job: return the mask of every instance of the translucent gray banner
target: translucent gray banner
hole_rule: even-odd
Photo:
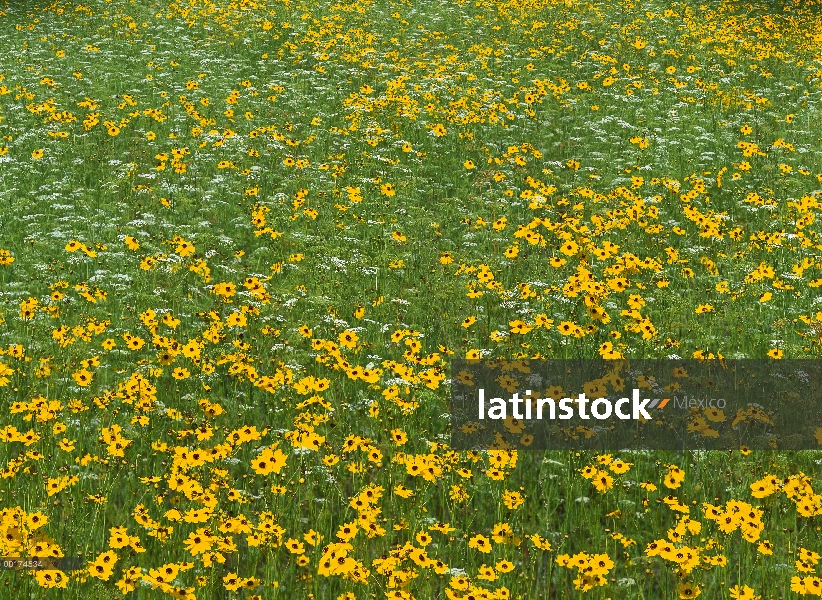
[[[504,448],[544,450],[581,449],[611,451],[626,449],[672,450],[730,449],[801,450],[822,449],[822,361],[805,360],[778,361],[774,360],[637,360],[455,360],[451,362],[451,403],[452,447],[458,450]]]

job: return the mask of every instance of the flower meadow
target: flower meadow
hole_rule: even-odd
[[[0,557],[42,561],[45,568],[0,568],[0,598],[362,599],[705,598],[748,600],[822,596],[822,491],[817,451],[617,452],[456,451],[449,446],[449,360],[559,358],[815,359],[822,351],[822,241],[817,216],[822,208],[822,4],[816,2],[475,0],[316,0],[108,0],[3,2],[0,9]]]

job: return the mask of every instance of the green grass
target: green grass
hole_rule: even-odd
[[[449,583],[464,572],[477,597],[552,598],[678,598],[690,582],[707,598],[729,598],[733,585],[749,585],[763,598],[790,598],[798,547],[819,551],[819,495],[806,496],[818,514],[803,518],[787,495],[752,498],[750,484],[769,473],[781,479],[818,470],[818,452],[620,453],[633,467],[601,494],[578,472],[597,460],[590,454],[521,452],[500,481],[485,474],[494,456],[451,451],[447,446],[449,356],[599,358],[605,341],[625,357],[817,358],[822,346],[820,203],[820,17],[817,3],[581,3],[513,0],[506,2],[137,2],[95,1],[0,5],[0,250],[0,398],[5,409],[0,425],[41,436],[28,445],[10,430],[0,449],[0,506],[48,516],[41,531],[65,553],[91,561],[110,548],[110,527],[127,527],[147,551],[118,547],[115,568],[107,580],[74,573],[66,589],[43,589],[31,572],[0,571],[0,598],[115,598],[129,566],[144,569],[132,597],[263,598],[381,598],[400,590],[421,598],[469,597]],[[323,546],[358,515],[350,500],[371,483],[384,488],[377,512],[363,518],[386,531],[370,538],[361,530],[350,544],[363,578],[322,573]],[[648,543],[665,537],[679,515],[661,501],[671,492],[703,527],[683,543],[728,561],[678,575],[675,563],[645,553]],[[772,556],[703,517],[703,502],[722,505],[733,498],[763,508],[761,537],[774,543]],[[427,554],[453,571],[418,565],[405,555],[394,571],[416,576],[398,588],[373,560],[397,551],[435,521],[448,522],[453,533],[432,532]],[[603,584],[583,593],[557,556],[607,553],[614,563]],[[202,496],[171,489],[172,479],[182,470],[218,500],[207,523],[172,521],[166,513],[205,507]],[[222,563],[207,566],[183,544],[199,526],[231,538]],[[257,547],[245,533],[218,530],[239,513],[257,527],[267,510],[286,533]],[[288,456],[280,474],[259,475],[251,465],[257,450],[275,444]],[[508,522],[516,538],[481,554],[468,541]],[[141,408],[121,391],[136,372],[157,389]],[[408,473],[403,455],[437,462],[441,471],[432,482]],[[148,582],[150,568],[192,561],[166,588]],[[308,376],[328,379],[319,403],[304,405],[298,382]],[[187,467],[174,448],[218,449],[216,462]],[[133,518],[139,503],[172,534],[163,542]],[[116,457],[98,437],[116,423],[130,444]],[[493,581],[476,579],[480,568],[507,559],[515,568]],[[219,446],[247,424],[267,435],[235,446]],[[309,432],[324,437],[317,450],[299,450],[289,432]],[[301,566],[284,544],[291,538],[304,542],[308,564]],[[47,480],[72,475],[79,481],[50,497]],[[687,476],[678,489],[661,484],[672,463]],[[256,578],[245,591],[225,587],[227,573]],[[520,490],[526,502],[512,511],[502,502],[504,492]],[[345,452],[346,437],[367,437],[367,451]],[[229,281],[237,292],[223,299],[211,286]],[[254,298],[243,284],[253,276],[266,292]],[[396,383],[407,410],[382,393]],[[225,410],[211,417],[197,403],[204,398]],[[146,345],[130,351],[122,334],[142,337]],[[360,339],[350,347],[332,347],[352,330]],[[377,372],[371,382],[352,376],[354,367]],[[315,547],[302,540],[310,529],[324,536]],[[510,332],[517,320],[535,327],[525,335]],[[551,552],[534,547],[533,533],[549,540]],[[438,383],[427,386],[417,377],[430,368]],[[245,310],[246,325],[230,325],[231,314]],[[207,440],[188,433],[201,426],[214,429]],[[597,256],[607,241],[620,247],[610,256]],[[395,428],[408,434],[405,446],[391,440]],[[194,339],[200,357],[178,351]],[[400,483],[415,492],[407,500],[396,493]],[[93,376],[86,387],[76,384],[84,369]],[[608,317],[592,317],[587,305],[603,308]],[[89,318],[107,327],[89,334]],[[614,532],[636,541],[624,548]],[[60,404],[42,410],[40,397]],[[451,496],[463,484],[467,500]],[[74,240],[89,251],[65,249]],[[229,499],[233,488],[248,502]]]

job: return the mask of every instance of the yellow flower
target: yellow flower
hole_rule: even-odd
[[[613,486],[614,479],[607,472],[600,470],[595,476],[590,479],[596,489],[600,492],[604,492],[611,489]]]
[[[348,348],[354,348],[356,344],[359,339],[358,335],[352,331],[348,330],[339,334],[338,339],[341,346]]]
[[[759,600],[761,596],[755,596],[755,590],[746,585],[740,586],[736,585],[729,590],[730,597],[736,600]]]
[[[286,464],[288,458],[281,450],[268,447],[263,450],[260,454],[251,461],[253,470],[257,473],[263,475],[267,475],[271,473],[279,473]]]
[[[678,586],[678,590],[680,599],[686,600],[695,598],[701,594],[701,591],[698,585],[690,582],[683,582]]]
[[[82,387],[88,386],[91,382],[92,378],[92,373],[85,369],[82,369],[72,374],[72,376],[75,380],[77,384]]]
[[[503,495],[503,501],[506,507],[510,510],[514,510],[523,504],[524,500],[522,496],[519,492],[515,491],[506,491]]]
[[[172,375],[175,379],[180,380],[186,379],[191,375],[188,369],[181,367],[179,367],[173,370]]]
[[[560,251],[567,256],[571,256],[575,255],[578,251],[579,247],[577,243],[571,240],[569,240],[560,247]]]
[[[610,463],[609,467],[614,473],[618,474],[622,474],[626,472],[631,468],[632,464],[625,462],[620,459],[617,459]]]
[[[475,549],[481,552],[485,553],[489,553],[491,550],[491,545],[490,540],[481,534],[478,534],[469,540],[469,548]]]

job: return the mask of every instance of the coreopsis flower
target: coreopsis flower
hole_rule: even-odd
[[[680,599],[685,600],[695,598],[701,594],[701,590],[697,584],[690,582],[684,582],[678,585],[678,591]]]
[[[469,548],[475,549],[483,553],[489,553],[491,550],[491,544],[489,539],[482,535],[478,534],[470,539],[468,544]]]
[[[40,586],[47,589],[56,587],[59,588],[66,588],[69,580],[67,576],[63,571],[54,569],[44,569],[35,571],[35,579]]]
[[[178,367],[172,371],[172,377],[179,380],[187,379],[190,375],[189,369],[182,367]]]
[[[614,479],[608,473],[604,471],[600,471],[590,479],[592,483],[597,490],[597,491],[604,492],[610,490],[613,486]]]
[[[394,429],[390,431],[391,437],[394,442],[397,446],[402,446],[407,442],[408,438],[406,433],[400,429]]]
[[[623,474],[627,472],[633,465],[620,459],[616,459],[608,465],[613,472],[617,474]]]
[[[685,478],[685,472],[674,465],[669,465],[669,471],[663,481],[665,486],[671,489],[675,489],[680,487]]]
[[[348,542],[356,536],[359,530],[357,524],[354,522],[341,525],[337,533],[337,537],[344,542]]]
[[[524,503],[524,499],[520,493],[516,491],[506,491],[503,495],[503,502],[509,510],[515,510]]]
[[[397,484],[393,489],[394,494],[402,498],[408,498],[414,495],[414,491],[407,488],[401,484]]]
[[[222,282],[217,284],[212,285],[211,292],[226,299],[227,299],[235,295],[236,291],[236,286],[231,282]]]
[[[91,383],[93,375],[92,373],[85,369],[80,369],[82,370],[77,371],[72,374],[73,379],[75,380],[78,386],[85,387]]]
[[[567,256],[573,256],[577,253],[579,249],[579,245],[575,242],[570,239],[560,246],[560,251]]]
[[[92,563],[90,563],[87,569],[90,575],[93,577],[106,581],[110,578],[118,558],[117,554],[113,550],[109,550],[100,554]]]
[[[540,549],[549,551],[551,550],[551,546],[549,541],[543,538],[537,534],[534,534],[528,537],[534,545],[536,547]]]
[[[287,456],[279,449],[268,447],[261,452],[257,457],[252,460],[252,467],[257,474],[266,475],[273,473],[279,473],[286,464],[287,460]]]
[[[338,338],[341,346],[347,348],[354,348],[359,340],[359,336],[353,331],[348,330],[339,334]]]

